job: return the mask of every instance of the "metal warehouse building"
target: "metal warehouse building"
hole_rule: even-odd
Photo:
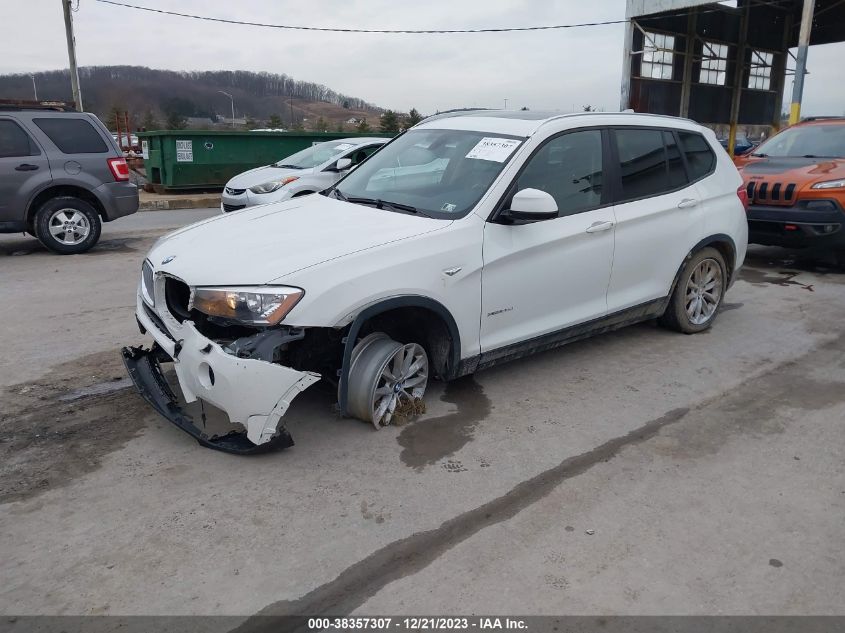
[[[799,119],[808,44],[824,44],[845,41],[845,0],[737,0],[734,4],[709,0],[627,0],[627,20],[624,49],[621,97],[621,109],[688,117],[703,123],[731,125],[729,147],[733,147],[737,124],[780,126],[781,106],[789,75],[795,76],[790,123]],[[799,52],[794,59],[789,50],[796,47]]]

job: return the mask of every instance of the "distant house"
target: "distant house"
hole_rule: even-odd
[[[351,125],[356,125],[360,123],[360,120],[354,117],[351,117],[344,122]]]
[[[199,128],[212,126],[214,123],[211,118],[207,117],[186,117],[187,126],[190,128]]]
[[[232,118],[218,117],[218,124],[229,125],[227,126],[232,126],[233,122]],[[244,117],[240,118],[234,118],[234,126],[245,126],[248,120]]]

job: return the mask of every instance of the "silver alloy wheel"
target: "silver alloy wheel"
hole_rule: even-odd
[[[687,283],[685,297],[685,306],[687,317],[692,325],[702,325],[708,322],[715,314],[722,298],[723,287],[721,267],[715,259],[708,258],[701,261],[695,268],[690,275]]]
[[[49,233],[60,243],[71,246],[79,244],[87,238],[91,230],[90,222],[86,216],[78,210],[70,208],[66,208],[55,211],[50,217],[48,223]]]
[[[393,340],[383,333],[376,333],[363,338],[354,348],[350,363],[347,408],[350,414],[358,418],[372,423],[376,429],[389,425],[398,406],[403,402],[409,402],[423,397],[428,382],[428,360],[426,352],[419,344],[411,343],[404,345]]]

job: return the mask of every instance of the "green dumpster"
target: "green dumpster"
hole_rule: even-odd
[[[141,141],[147,182],[159,193],[184,190],[220,190],[230,178],[249,169],[270,164],[316,143],[341,138],[373,136],[390,137],[390,134],[370,134],[335,132],[318,133],[184,130],[138,132]]]

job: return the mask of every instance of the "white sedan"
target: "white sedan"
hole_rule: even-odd
[[[351,169],[361,163],[390,139],[361,137],[336,140],[318,143],[268,166],[259,167],[235,176],[226,184],[221,201],[221,210],[225,213],[256,205],[277,202],[323,190],[333,185]]]

